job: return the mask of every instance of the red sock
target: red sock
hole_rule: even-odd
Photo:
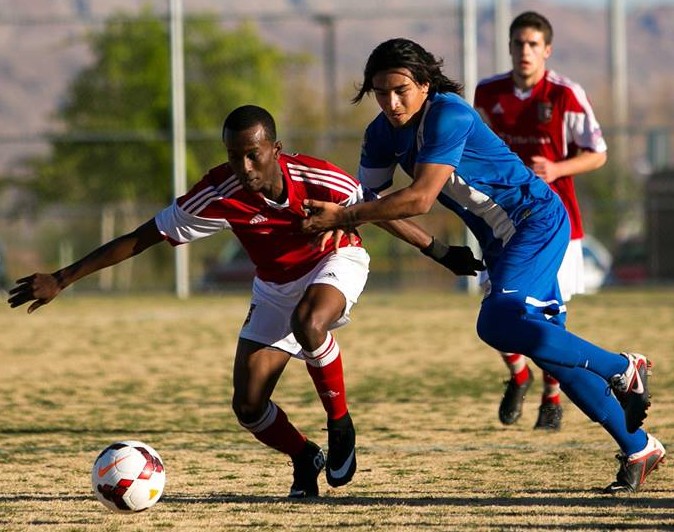
[[[304,350],[307,370],[311,377],[329,419],[335,420],[344,416],[348,410],[347,405],[341,353],[338,344],[329,332],[325,341],[318,349],[311,352]]]
[[[526,382],[530,378],[529,369],[526,363],[526,359],[523,355],[515,353],[501,353],[504,361],[508,367],[511,373],[511,378],[513,378],[518,386],[520,386]]]
[[[301,452],[305,444],[307,438],[302,434],[290,423],[286,414],[283,410],[270,400],[266,411],[260,419],[252,423],[239,423],[245,428],[258,440],[264,444],[276,450],[289,455],[294,456]]]
[[[544,371],[543,376],[544,384],[544,388],[541,402],[544,403],[560,404],[561,400],[560,385],[558,381],[548,373]]]

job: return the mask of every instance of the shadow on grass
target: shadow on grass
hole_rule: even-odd
[[[674,517],[671,511],[674,507],[674,500],[668,496],[670,491],[656,490],[666,498],[633,496],[619,497],[599,495],[597,489],[579,492],[577,496],[565,497],[559,495],[570,493],[563,490],[537,491],[541,496],[443,497],[349,496],[341,497],[326,496],[307,499],[290,499],[285,497],[232,494],[215,494],[202,496],[180,495],[164,496],[156,506],[171,505],[273,505],[286,504],[289,511],[298,511],[298,506],[355,507],[425,507],[468,508],[484,507],[493,512],[491,526],[495,526],[500,530],[540,530],[540,525],[520,522],[513,526],[511,519],[499,524],[499,507],[504,515],[509,513],[506,509],[516,507],[529,507],[531,512],[542,511],[546,508],[577,508],[576,515],[581,521],[566,524],[556,523],[554,529],[559,530],[616,530],[616,523],[602,523],[602,509],[607,511],[621,507],[647,510],[639,517],[647,521],[628,521],[620,523],[619,530],[652,530],[651,522],[658,522],[657,530],[674,530]],[[94,498],[90,495],[16,494],[12,495],[0,495],[0,504],[46,503],[70,501],[75,502],[90,502]],[[334,525],[327,523],[316,528],[330,528]],[[421,525],[415,516],[413,526]],[[589,517],[589,522],[582,522],[583,517]]]
[[[287,497],[232,494],[215,494],[199,496],[187,495],[164,495],[159,504],[274,504],[285,503],[289,505],[306,504],[311,505],[350,506],[395,506],[418,507],[452,506],[463,507],[467,506],[478,507],[500,506],[505,507],[530,506],[609,508],[624,506],[652,508],[674,509],[674,499],[667,496],[671,492],[663,490],[650,490],[664,494],[664,498],[645,497],[638,495],[613,496],[601,494],[600,487],[590,490],[578,492],[584,496],[563,497],[569,491],[559,490],[537,491],[541,496],[443,497],[349,496],[339,497],[326,496],[304,499],[291,499]],[[92,495],[38,494],[15,494],[11,495],[0,495],[0,503],[52,501],[83,501],[92,500]],[[674,514],[667,514],[670,519],[674,518]]]
[[[286,503],[290,505],[299,504],[321,504],[347,506],[404,506],[408,507],[463,506],[483,507],[494,506],[511,507],[522,506],[580,507],[597,508],[612,508],[620,506],[646,507],[652,509],[660,508],[674,509],[674,499],[633,496],[613,496],[601,494],[601,489],[597,488],[583,493],[589,496],[567,497],[559,497],[569,492],[561,490],[548,493],[540,492],[542,496],[482,497],[402,497],[356,496],[334,497],[328,496],[306,499],[290,499],[286,497],[256,496],[233,494],[215,494],[204,497],[184,496],[178,495],[166,496],[161,500],[165,503],[192,504],[243,504]]]
[[[158,429],[146,428],[140,429],[136,426],[132,427],[117,427],[95,428],[52,427],[16,428],[8,428],[0,430],[0,435],[29,435],[33,434],[37,435],[44,434],[111,434],[128,432],[148,434],[214,434],[241,433],[241,428],[187,429],[183,428],[174,430],[165,428],[156,428]]]

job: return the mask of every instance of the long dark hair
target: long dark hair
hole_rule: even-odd
[[[449,92],[463,95],[463,84],[446,77],[441,71],[443,60],[435,57],[416,42],[403,38],[395,38],[381,43],[373,50],[368,59],[364,71],[363,82],[351,103],[359,103],[365,95],[373,90],[372,79],[378,72],[398,68],[405,68],[411,72],[414,81],[418,84],[429,83],[429,92]]]

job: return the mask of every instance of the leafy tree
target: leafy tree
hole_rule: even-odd
[[[172,196],[172,180],[170,42],[167,23],[146,9],[136,16],[119,14],[109,19],[101,31],[88,36],[94,61],[76,76],[68,89],[63,106],[55,113],[63,133],[52,139],[50,156],[32,162],[36,178],[33,184],[39,199],[47,203],[55,201],[109,203],[143,200],[164,203]],[[225,31],[219,25],[215,16],[202,16],[185,20],[185,77],[188,181],[195,182],[204,170],[221,161],[220,127],[226,114],[238,105],[253,102],[266,107],[274,114],[284,103],[283,72],[289,66],[303,64],[300,56],[288,54],[262,41],[254,25],[246,23],[231,31]]]

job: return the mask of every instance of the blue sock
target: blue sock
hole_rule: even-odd
[[[483,301],[477,324],[478,335],[488,344],[500,351],[526,354],[537,363],[551,363],[558,366],[575,367],[582,367],[600,376],[606,381],[615,375],[623,373],[628,365],[628,360],[619,354],[607,351],[569,332],[560,324],[542,314],[525,314],[520,301],[493,294]]]
[[[608,392],[606,380],[596,374],[582,367],[571,368],[544,363],[540,366],[560,381],[561,388],[570,400],[577,406],[593,421],[600,423],[614,439],[622,451],[628,455],[641,451],[647,444],[647,433],[639,428],[635,433],[629,433],[626,428],[624,411],[619,402],[612,393]]]

